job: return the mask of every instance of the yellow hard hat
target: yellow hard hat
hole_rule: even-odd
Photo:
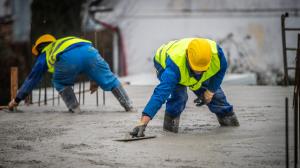
[[[32,48],[32,54],[36,56],[38,55],[38,51],[37,49],[38,45],[42,44],[40,43],[51,42],[56,41],[56,38],[53,36],[49,34],[45,34],[41,36],[36,40],[36,41],[33,47]]]
[[[189,64],[191,69],[195,71],[206,71],[209,67],[211,60],[211,48],[209,43],[207,40],[199,38],[193,40],[189,43],[187,51]]]

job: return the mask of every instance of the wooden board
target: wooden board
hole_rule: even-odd
[[[16,67],[11,67],[11,89],[10,87],[11,91],[11,100],[15,98],[17,93],[18,85],[18,68]]]

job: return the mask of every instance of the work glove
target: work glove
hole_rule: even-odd
[[[98,90],[98,86],[99,87],[97,83],[93,81],[91,81],[90,84],[90,90],[91,94],[92,94]]]
[[[133,137],[144,137],[145,136],[144,133],[145,130],[147,125],[145,123],[141,122],[131,131],[133,132],[130,132],[130,135]]]
[[[206,104],[210,103],[214,95],[214,93],[208,90],[207,89],[204,93],[203,98],[204,96],[204,100]]]
[[[18,106],[18,103],[14,101],[16,100],[14,99],[13,99],[9,102],[8,107],[8,109],[11,111],[16,107]]]
[[[202,96],[197,97],[194,101],[195,105],[198,107],[199,107],[206,104],[204,100],[204,97]]]
[[[195,105],[199,107],[206,104],[210,103],[213,97],[214,93],[209,91],[210,90],[206,90],[202,96],[197,97],[194,101]]]

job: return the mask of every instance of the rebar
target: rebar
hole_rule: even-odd
[[[44,80],[44,105],[47,105],[47,75],[45,75]]]
[[[38,99],[38,106],[40,106],[41,96],[41,84],[39,84],[39,92],[38,96],[39,94]]]
[[[55,104],[54,99],[55,94],[54,96],[55,90],[54,92],[54,87],[52,87],[52,106],[56,105]]]
[[[83,82],[83,102],[82,102],[84,106],[85,102],[85,79]]]
[[[105,91],[103,89],[103,105],[105,105],[106,104]]]
[[[81,101],[81,80],[79,81],[79,105]],[[80,78],[81,79],[81,78]]]
[[[298,38],[296,58],[295,78],[295,83],[293,99],[294,113],[294,167],[297,168],[299,163],[299,129],[300,131],[299,124],[299,108],[300,90],[299,92],[300,86],[300,34],[298,34]]]
[[[286,96],[285,101],[285,144],[286,160],[286,168],[289,168],[289,124],[288,119],[289,121],[288,117],[289,119],[288,110],[288,99]]]

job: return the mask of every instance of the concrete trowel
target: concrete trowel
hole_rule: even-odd
[[[152,135],[151,136],[137,137],[130,135],[130,133],[126,133],[124,138],[122,139],[117,139],[113,141],[126,142],[133,141],[142,140],[156,138],[156,136]]]
[[[0,110],[7,109],[9,109],[8,106],[0,106]]]
[[[10,108],[7,106],[0,106],[0,110],[2,110],[6,112],[24,112],[22,111],[17,109],[16,107],[12,109],[8,109]]]

